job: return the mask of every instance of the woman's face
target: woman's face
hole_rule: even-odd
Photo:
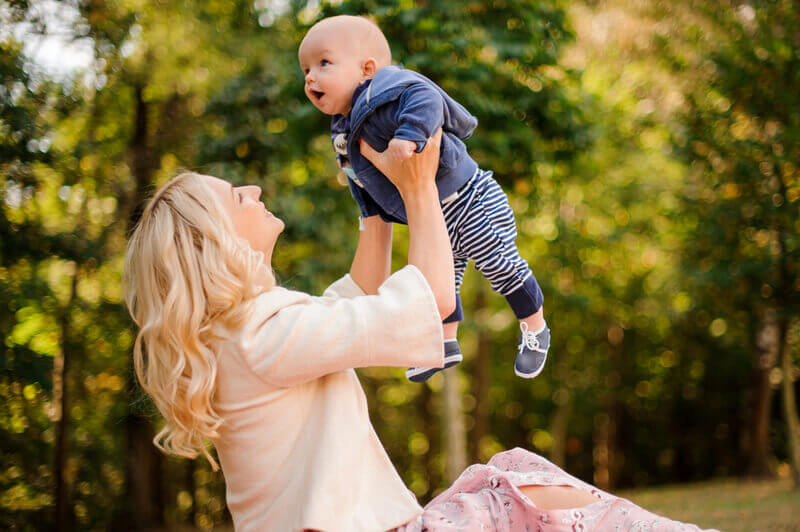
[[[257,186],[246,186],[234,187],[226,181],[212,176],[204,176],[211,188],[218,194],[230,217],[237,235],[246,240],[253,250],[264,252],[267,260],[267,265],[271,265],[272,252],[279,236],[284,228],[284,223],[267,210],[264,203],[260,201],[261,189]]]

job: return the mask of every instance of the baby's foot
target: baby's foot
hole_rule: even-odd
[[[457,340],[452,339],[444,341],[444,368],[423,367],[409,368],[406,372],[407,379],[413,382],[418,383],[426,381],[436,373],[444,369],[454,366],[462,361],[463,357]]]
[[[515,364],[515,373],[519,376],[525,378],[533,378],[540,374],[544,367],[550,343],[550,331],[545,322],[542,328],[536,331],[529,331],[527,323],[523,322],[519,324],[522,331]]]

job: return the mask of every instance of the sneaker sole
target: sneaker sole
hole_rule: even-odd
[[[444,368],[429,368],[421,367],[408,369],[405,374],[407,379],[413,382],[423,382],[439,371],[453,366],[459,363],[463,360],[463,355],[460,353],[444,357]],[[427,377],[423,375],[427,373]]]
[[[522,378],[526,378],[528,379],[533,378],[541,374],[545,366],[547,358],[545,357],[540,368],[534,372],[526,373],[519,371],[515,364],[514,370],[516,375]]]

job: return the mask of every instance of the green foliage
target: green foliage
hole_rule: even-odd
[[[706,55],[699,57],[683,50],[670,50],[674,62],[682,66],[694,82],[682,119],[683,127],[675,132],[675,144],[681,156],[691,164],[685,199],[694,238],[686,254],[686,272],[697,284],[710,288],[709,300],[729,309],[746,309],[729,317],[729,327],[746,331],[765,309],[771,307],[795,315],[800,301],[800,283],[796,266],[800,257],[798,205],[800,190],[795,158],[800,149],[800,131],[797,116],[800,105],[800,97],[796,91],[800,50],[797,43],[783,38],[787,32],[796,32],[797,6],[786,2],[758,2],[721,12],[704,5],[709,34],[694,31],[691,51],[705,46],[709,36],[728,35]]]

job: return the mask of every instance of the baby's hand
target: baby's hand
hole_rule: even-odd
[[[413,155],[417,147],[416,143],[412,141],[402,139],[392,138],[389,143],[385,154],[393,161],[400,162],[407,160]]]
[[[435,177],[437,173],[440,151],[442,131],[441,127],[428,141],[422,152],[413,154],[410,158],[400,161],[396,161],[389,156],[389,148],[382,152],[377,152],[364,139],[359,139],[360,152],[397,187],[404,199],[411,197],[428,187],[435,186]]]

